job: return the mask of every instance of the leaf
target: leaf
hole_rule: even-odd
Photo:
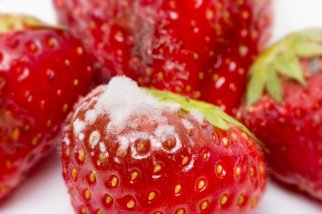
[[[250,71],[251,74],[249,82],[247,86],[246,98],[247,102],[247,108],[249,107],[258,101],[261,97],[264,92],[266,81],[266,67],[267,65],[260,66],[256,66],[256,65],[252,67]]]
[[[305,39],[317,42],[322,42],[322,29],[308,29],[306,30],[305,30],[301,32],[297,33],[300,36]]]
[[[293,45],[292,49],[295,54],[299,57],[311,57],[319,55],[322,55],[322,44],[318,43],[314,41],[306,41],[302,43],[297,43]],[[321,37],[322,39],[322,36]]]
[[[281,74],[290,79],[291,79],[295,80],[304,85],[306,81],[305,82],[303,71],[302,73],[302,68],[298,59],[295,54],[290,51],[286,50],[279,56],[275,60],[274,64],[273,64],[276,70]]]
[[[277,103],[282,103],[282,89],[281,82],[280,80],[277,72],[271,64],[269,67],[268,65],[267,78],[267,85],[266,87],[269,94]]]
[[[179,104],[182,109],[188,112],[193,111],[191,110],[196,110],[202,114],[206,120],[214,126],[223,130],[229,130],[232,124],[233,125],[241,129],[250,136],[252,136],[255,141],[258,141],[246,127],[228,115],[224,112],[217,106],[204,102],[191,99],[175,94],[171,92],[154,90],[155,89],[146,89],[149,93],[156,97],[159,101],[168,103],[172,103]]]

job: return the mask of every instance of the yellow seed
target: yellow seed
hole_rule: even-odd
[[[162,168],[160,164],[156,164],[153,171],[155,173],[159,173],[157,172],[161,171]]]
[[[235,175],[238,176],[239,176],[241,172],[241,168],[240,167],[236,167],[235,171]]]
[[[99,157],[99,162],[100,164],[104,164],[106,160],[106,157],[102,154],[100,154]]]
[[[227,138],[223,138],[222,141],[223,144],[226,148],[228,145],[228,139]]]
[[[181,191],[182,186],[179,184],[177,184],[174,189],[174,193],[177,194]]]
[[[263,163],[261,163],[259,167],[259,170],[260,174],[264,174],[265,172],[265,167]]]
[[[112,197],[109,195],[107,195],[105,201],[106,204],[110,204],[112,200]]]
[[[190,158],[186,156],[184,157],[183,157],[182,161],[182,165],[184,165],[188,163],[189,159]]]
[[[157,76],[159,80],[162,80],[164,76],[162,72],[158,72]]]
[[[78,79],[74,79],[74,83],[73,81],[74,86],[77,86],[79,84],[79,80]]]
[[[11,169],[13,165],[11,161],[10,160],[6,160],[5,163],[7,169]]]
[[[117,185],[118,181],[117,177],[113,177],[110,182],[112,187],[115,187]]]
[[[225,205],[227,203],[228,199],[227,195],[223,195],[220,199],[220,203],[221,205]]]
[[[78,47],[77,50],[78,55],[82,55],[83,53],[83,48],[82,47]]]
[[[81,212],[82,214],[86,214],[87,212],[87,208],[84,206],[81,207]]]
[[[0,193],[4,193],[7,189],[7,186],[1,185],[0,186]]]
[[[242,135],[242,137],[246,140],[248,140],[248,135],[247,134],[243,132]]]
[[[67,168],[65,167],[63,167],[63,174],[66,175],[67,173]]]
[[[98,214],[103,214],[103,211],[102,210],[98,210],[97,213]]]
[[[120,150],[119,150],[117,155],[119,155],[117,156],[123,158],[125,156],[126,152],[122,149]]]
[[[203,189],[205,186],[206,185],[205,180],[201,179],[198,183],[197,187],[199,191],[200,190]]]
[[[254,168],[252,166],[249,171],[249,175],[252,177],[253,177],[255,172],[254,173]]]
[[[140,142],[138,146],[138,151],[141,152],[145,149],[145,145],[144,142]]]
[[[223,166],[219,164],[216,166],[216,173],[219,175],[221,175],[223,171]]]
[[[198,53],[194,53],[193,56],[194,60],[198,60],[199,58],[199,54]]]
[[[127,204],[127,208],[131,209],[135,207],[135,201],[132,199],[128,201]]]
[[[81,150],[80,152],[79,150],[78,159],[79,161],[83,162],[85,159],[85,154],[83,150]]]
[[[85,197],[88,201],[91,197],[91,193],[87,188],[85,191]]]
[[[170,1],[169,5],[171,9],[175,9],[176,7],[176,2],[174,1]]]
[[[199,72],[198,75],[198,76],[200,80],[204,79],[204,73],[203,72]]]
[[[256,198],[252,198],[250,201],[250,205],[253,207],[255,207],[257,203],[257,199]]]
[[[136,180],[139,174],[137,171],[133,171],[131,174],[131,179],[132,181]]]
[[[231,137],[234,141],[235,141],[239,140],[237,138],[237,136],[234,132],[233,134],[232,132]]]
[[[37,145],[38,141],[38,138],[36,137],[35,136],[32,140],[32,144],[33,146]]]
[[[181,208],[177,210],[176,213],[177,214],[184,214],[185,212],[186,211],[182,208]]]
[[[205,210],[208,206],[208,202],[207,201],[203,201],[200,206],[201,211],[202,210]]]
[[[244,196],[242,195],[241,194],[238,198],[237,203],[238,205],[242,205],[244,201]]]
[[[203,156],[202,159],[205,160],[207,159],[208,155],[206,152],[204,154],[203,152]]]
[[[68,156],[70,155],[70,148],[68,146],[65,150],[65,155]]]
[[[68,108],[68,106],[69,105],[65,104],[63,106],[63,111],[64,113],[67,112]]]
[[[75,169],[73,169],[71,174],[74,179],[76,179],[78,175],[78,173],[77,169],[73,168]]]
[[[148,198],[150,201],[154,199],[155,197],[155,192],[150,192]]]
[[[89,178],[92,184],[93,183],[96,181],[96,176],[94,172],[91,172]]]
[[[214,12],[212,10],[209,9],[206,11],[206,15],[207,19],[211,20],[212,19],[214,18]]]
[[[47,124],[46,122],[47,127],[51,127],[52,121],[53,120],[47,120]]]

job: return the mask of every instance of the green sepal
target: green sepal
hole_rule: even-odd
[[[148,93],[152,94],[155,97],[161,102],[168,103],[172,103],[179,104],[182,110],[187,112],[191,112],[192,110],[196,110],[201,113],[204,118],[215,127],[223,130],[227,130],[231,129],[232,125],[238,128],[246,133],[254,139],[258,143],[260,143],[258,139],[241,123],[231,117],[224,112],[217,106],[204,102],[191,99],[166,91],[161,91],[153,89],[146,89]]]
[[[282,40],[274,44],[261,55],[254,63],[250,69],[249,74],[249,81],[247,86],[246,99],[246,105],[249,107],[258,101],[265,92],[278,103],[282,103],[283,97],[283,90],[280,78],[283,76],[284,78],[295,81],[305,86],[306,84],[306,80],[300,62],[301,58],[310,58],[322,56],[322,29],[311,29],[294,33],[289,35]]]
[[[37,28],[41,26],[44,26],[44,23],[43,23],[39,20],[38,19],[31,16],[21,15],[14,15],[4,14],[0,14],[0,33],[7,33],[16,31],[23,30],[27,28],[30,29]]]

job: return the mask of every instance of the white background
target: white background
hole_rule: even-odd
[[[0,214],[72,214],[73,211],[69,202],[68,195],[61,176],[61,171],[60,162],[57,153],[55,153],[44,160],[39,170],[24,183],[5,203],[0,205]],[[322,27],[322,0],[276,0],[275,17],[275,27],[273,37],[273,41],[277,40],[289,32],[309,27]],[[270,181],[267,192],[256,213],[257,214],[322,214],[322,203],[318,203],[311,200],[306,197],[293,193]],[[5,12],[24,13],[36,16],[49,23],[55,24],[55,17],[50,0],[0,0],[0,11]]]

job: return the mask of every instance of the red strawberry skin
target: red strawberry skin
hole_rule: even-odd
[[[84,95],[90,90],[93,84],[92,69],[93,62],[86,55],[79,41],[63,30],[42,26],[29,26],[25,22],[25,26],[20,29],[0,33],[0,199],[8,195],[21,181],[26,173],[38,160],[46,155],[56,144],[63,122],[79,96]],[[24,17],[15,17],[7,15],[0,15],[0,25],[5,25],[9,20],[17,19],[15,23],[23,23],[30,18]]]
[[[166,109],[161,113],[168,121],[166,125],[174,128],[174,132],[162,139],[156,135],[158,128],[163,125],[144,115],[133,114],[130,122],[117,132],[109,131],[108,126],[112,119],[106,114],[100,114],[91,124],[83,123],[93,109],[106,87],[102,86],[96,89],[81,101],[67,124],[61,149],[62,155],[63,175],[71,196],[71,201],[77,213],[220,213],[252,213],[263,193],[266,182],[266,176],[264,159],[255,142],[246,134],[239,129],[233,126],[228,130],[223,130],[215,127],[205,120],[201,123],[185,112],[171,112]],[[124,141],[129,143],[129,147],[124,147]],[[159,149],[153,149],[159,143]]]
[[[196,99],[200,99],[220,106],[228,113],[233,113],[239,104],[245,87],[248,68],[261,49],[267,42],[270,33],[272,4],[271,0],[246,0],[240,1],[228,0],[180,1],[176,0],[140,1],[131,1],[123,0],[117,1],[81,0],[54,0],[60,22],[66,26],[70,27],[74,34],[81,38],[86,48],[95,55],[98,61],[98,66],[102,67],[102,77],[109,78],[116,75],[125,75],[139,82],[141,85],[170,90]]]

